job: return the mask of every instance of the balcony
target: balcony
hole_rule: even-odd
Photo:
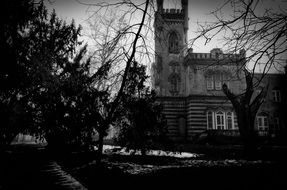
[[[235,130],[222,130],[214,129],[212,130],[207,130],[208,135],[215,136],[240,136],[239,130],[233,129]]]
[[[211,136],[240,136],[240,133],[238,129],[229,130],[225,130],[213,129],[211,130],[206,130],[206,133]],[[266,136],[274,137],[278,136],[280,133],[280,131],[278,130],[256,130],[257,135],[261,137],[268,137]]]

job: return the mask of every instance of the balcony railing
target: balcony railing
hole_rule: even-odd
[[[210,135],[214,135],[227,136],[238,136],[240,135],[239,130],[220,130],[212,129],[214,130],[209,130],[206,132]]]
[[[215,129],[211,130],[207,130],[207,132],[209,135],[213,135],[230,136],[240,136],[240,134],[239,130],[222,130]],[[269,135],[271,135],[273,137],[278,135],[279,133],[279,131],[278,130],[274,131],[266,130],[258,130],[256,131],[258,136],[267,137]]]
[[[269,135],[269,131],[267,130],[258,130],[256,131],[259,137],[260,136],[268,136]]]

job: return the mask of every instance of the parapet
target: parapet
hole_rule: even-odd
[[[163,9],[163,13],[166,14],[183,14],[183,10],[181,9]]]
[[[187,52],[187,54],[186,58],[191,59],[198,59],[202,60],[207,59],[216,59],[220,60],[227,59],[238,59],[245,58],[245,50],[243,49],[237,54],[233,54],[227,53],[229,54],[224,54],[219,48],[215,48],[210,51],[210,53],[194,53],[192,48],[189,48]]]
[[[163,9],[162,15],[164,19],[173,20],[180,20],[184,21],[185,17],[183,9]]]

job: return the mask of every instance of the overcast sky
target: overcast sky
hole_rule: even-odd
[[[51,0],[46,5],[51,9],[55,9],[58,15],[62,18],[68,20],[74,18],[77,24],[85,25],[87,19],[91,13],[92,9],[85,5],[79,3],[79,2],[84,2],[82,3],[89,2],[95,3],[102,2],[99,0]],[[209,14],[222,5],[227,0],[189,0],[189,27],[188,38],[190,39],[195,36],[196,27],[197,27],[196,23],[199,22],[211,21],[214,17]],[[199,43],[194,47],[194,51],[199,52],[209,52],[213,48],[218,46],[218,44],[215,40],[213,43],[206,45]],[[165,8],[171,8],[175,6],[176,8],[180,8],[180,0],[165,0],[164,4]],[[263,5],[265,8],[276,7],[280,0],[264,0]],[[116,2],[116,0],[108,0],[110,1],[101,1],[103,2]],[[229,14],[229,10],[225,10],[225,14]],[[144,1],[142,0],[135,0],[138,1]]]
[[[115,0],[104,1],[96,0],[49,0],[49,3],[46,4],[49,9],[55,9],[58,16],[63,19],[68,20],[74,19],[76,22],[76,24],[80,24],[84,26],[88,22],[86,21],[93,10],[93,8],[82,4],[78,2],[86,3],[87,2],[97,3],[102,2],[118,2]],[[201,22],[212,21],[214,18],[210,13],[219,7],[223,5],[226,0],[188,0],[189,5],[188,9],[189,13],[189,24],[188,39],[191,39],[196,36],[195,32],[197,28],[197,22]],[[212,42],[204,46],[204,41],[199,41],[193,46],[194,52],[210,52],[211,49],[215,48],[220,47],[220,44],[216,39],[211,41]],[[282,0],[263,0],[261,10],[268,8],[278,8]],[[180,0],[165,0],[164,8],[181,8]],[[232,10],[224,10],[224,15],[229,15]],[[134,0],[137,2],[144,2],[144,0]]]
[[[75,0],[52,0],[46,5],[51,9],[55,9],[58,16],[66,20],[76,19],[75,20],[77,24],[85,25],[87,19],[92,12],[92,8],[82,4]],[[220,6],[225,0],[193,0],[189,2],[189,38],[195,35],[193,33],[196,29],[196,21],[203,22],[212,19],[212,16],[209,15],[215,8]],[[175,6],[175,8],[180,8],[180,1],[169,0],[164,3],[165,8],[171,8]],[[210,49],[207,47],[197,47],[195,48],[198,52],[203,51],[208,52]],[[81,2],[100,2],[102,1],[96,0],[78,0]]]

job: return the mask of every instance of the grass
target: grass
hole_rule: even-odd
[[[95,159],[82,153],[71,154],[63,159],[59,161],[64,168],[89,189],[97,189],[100,185],[119,186],[125,186],[133,184],[146,187],[151,183],[156,186],[165,185],[177,185],[179,186],[188,185],[204,187],[219,187],[225,189],[249,189],[252,187],[256,189],[260,187],[264,189],[268,187],[274,189],[280,185],[286,185],[285,179],[283,174],[287,169],[285,153],[287,149],[274,148],[266,147],[260,150],[258,156],[258,160],[250,161],[245,160],[242,156],[242,147],[238,146],[189,146],[185,146],[184,151],[203,154],[204,156],[196,158],[178,158],[159,156],[123,155],[109,154],[111,155],[105,155],[101,167],[95,163]],[[182,145],[177,146],[178,151],[183,149]]]
[[[61,165],[64,170],[78,180],[89,189],[98,189],[102,186],[120,188],[140,188],[160,187],[164,186],[180,188],[186,186],[190,188],[197,187],[205,188],[238,189],[275,189],[279,189],[279,185],[286,185],[285,175],[287,167],[286,160],[286,148],[282,147],[261,147],[258,153],[258,159],[251,161],[245,160],[242,156],[242,146],[193,145],[187,144],[172,144],[174,145],[166,148],[167,150],[192,152],[193,153],[203,154],[203,156],[194,158],[179,158],[160,156],[149,156],[108,154],[104,155],[102,165],[97,165],[95,161],[97,156],[95,153],[81,152],[64,152],[56,154],[30,146],[15,146],[11,152],[2,156],[1,167],[4,166],[6,177],[1,178],[13,181],[13,176],[26,176],[25,180],[33,181],[28,176],[38,176],[32,172],[37,171],[36,166],[46,159],[55,160]]]

